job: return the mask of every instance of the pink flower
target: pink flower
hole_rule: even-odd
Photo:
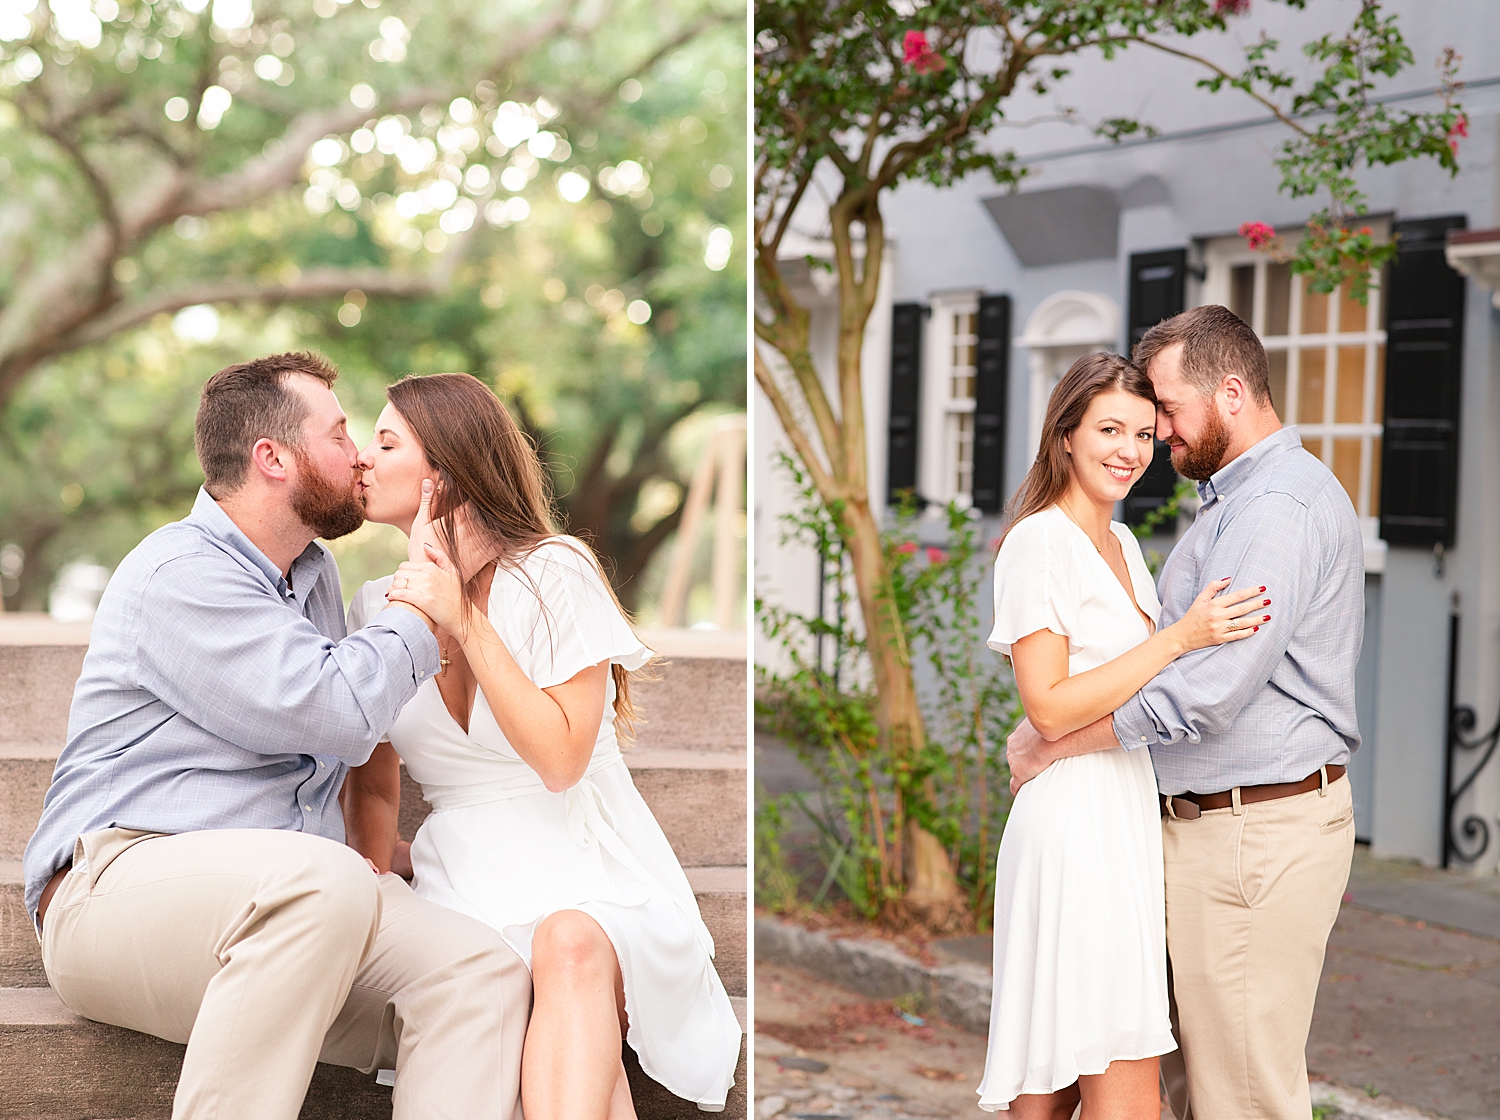
[[[908,555],[914,555],[917,551],[918,547],[916,543],[908,541],[909,542],[903,542],[895,547],[895,551]]]
[[[945,551],[936,547],[928,547],[926,550],[926,555],[929,562],[933,564],[941,563],[948,557]]]
[[[1466,115],[1460,114],[1448,132],[1448,142],[1452,151],[1457,154],[1459,145],[1458,141],[1460,137],[1467,138],[1468,134],[1468,124]]]
[[[1247,221],[1240,226],[1238,232],[1240,236],[1245,237],[1251,250],[1258,250],[1273,240],[1276,236],[1276,230],[1271,226],[1265,223],[1256,221],[1252,222]]]
[[[919,74],[936,73],[945,68],[946,60],[934,51],[928,42],[925,32],[919,31],[907,31],[903,41],[904,61]]]
[[[1214,0],[1214,15],[1242,15],[1248,13],[1249,7],[1249,0]]]

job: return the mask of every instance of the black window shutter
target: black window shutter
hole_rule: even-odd
[[[1464,278],[1446,263],[1444,252],[1448,231],[1467,227],[1464,215],[1395,222],[1398,252],[1386,282],[1387,355],[1381,486],[1380,535],[1391,545],[1429,547],[1439,542],[1451,549],[1456,535],[1463,316],[1466,287]]]
[[[1150,327],[1185,310],[1187,258],[1187,250],[1183,248],[1132,254],[1129,260],[1128,352],[1132,352],[1142,336]],[[1179,477],[1172,467],[1168,445],[1158,439],[1155,443],[1152,463],[1124,500],[1125,521],[1132,527],[1139,525],[1151,511],[1166,503],[1173,495]],[[1170,531],[1172,526],[1164,526],[1162,531]]]
[[[999,513],[1003,503],[1003,476],[1011,322],[1011,298],[1007,295],[981,296],[979,303],[974,425],[972,504],[983,513]]]
[[[922,339],[922,330],[925,308],[919,303],[898,303],[893,306],[892,317],[890,388],[888,423],[887,483],[887,502],[894,506],[902,500],[903,491],[915,492],[917,484],[917,461]]]

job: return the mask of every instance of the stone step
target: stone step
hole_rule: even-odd
[[[704,920],[715,942],[716,966],[727,991],[735,997],[746,993],[747,924],[747,869],[743,866],[691,867],[686,870]],[[47,985],[38,944],[24,906],[24,881],[20,862],[0,860],[0,988],[42,987]]]
[[[739,865],[747,863],[747,756],[744,752],[661,750],[634,747],[624,755],[634,781],[685,867]],[[36,826],[61,744],[0,744],[0,859],[19,857]],[[401,834],[410,839],[429,809],[417,785],[403,774]]]
[[[49,988],[0,988],[0,1069],[4,1070],[4,1092],[0,1094],[0,1118],[7,1120],[93,1120],[168,1120],[184,1047],[138,1033],[85,1020],[65,1008]],[[391,1115],[391,1092],[356,1070],[319,1064],[301,1113],[302,1120],[387,1120]],[[697,1106],[674,1097],[642,1074],[627,1048],[627,1067],[640,1120],[697,1120]],[[746,1120],[746,1065],[743,1039],[741,1057],[723,1117],[727,1120]],[[746,1022],[746,1001],[741,997],[733,1001],[743,1029]]]
[[[635,746],[644,750],[682,749],[743,754],[746,750],[748,682],[743,640],[738,658],[724,655],[736,646],[730,635],[698,634],[682,631],[659,631],[642,635],[661,655],[661,659],[632,680],[633,701],[641,714]],[[86,650],[85,631],[76,626],[37,624],[23,628],[0,619],[0,744],[62,744],[66,737],[68,711]]]

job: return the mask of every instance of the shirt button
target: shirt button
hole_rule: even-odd
[[[1147,737],[1143,735],[1143,736],[1140,737],[1140,741],[1143,742],[1147,742]]]
[[[306,805],[302,806],[304,812],[311,812],[311,807]]]

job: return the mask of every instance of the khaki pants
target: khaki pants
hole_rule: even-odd
[[[519,1114],[520,1059],[531,1000],[526,966],[489,926],[416,897],[399,877],[375,875],[354,850],[324,838],[271,829],[206,831],[164,836],[114,829],[84,835],[45,916],[42,950],[48,978],[64,1004],[85,1017],[188,1044],[172,1112],[175,1120],[296,1120],[317,1060],[363,1069],[395,1068],[394,1117],[510,1120]]]
[[[1354,840],[1352,799],[1349,781],[1343,777],[1319,791],[1233,808],[1205,811],[1197,820],[1163,818],[1167,929],[1173,1029],[1181,1049],[1162,1058],[1162,1075],[1177,1120],[1309,1120],[1311,1109],[1305,1052],[1326,946],[1348,880]]]

